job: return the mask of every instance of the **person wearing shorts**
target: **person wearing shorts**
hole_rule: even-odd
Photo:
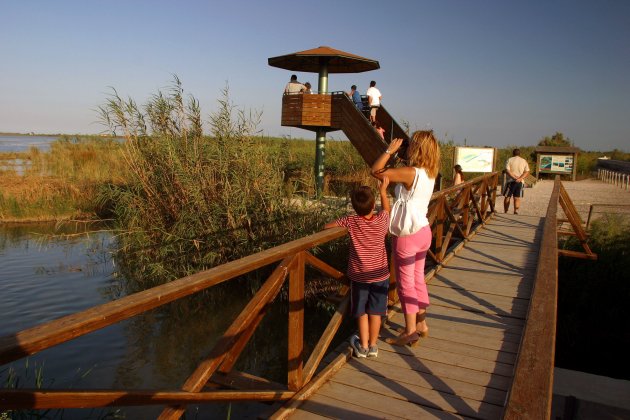
[[[376,82],[371,80],[370,86],[366,92],[366,94],[368,97],[368,102],[370,109],[370,122],[376,122],[376,114],[381,102],[382,96],[380,91],[376,87]]]
[[[352,193],[351,200],[355,215],[348,215],[326,224],[324,228],[345,227],[348,231],[350,242],[347,275],[350,280],[350,314],[357,319],[359,334],[352,337],[350,344],[354,350],[355,357],[361,358],[378,356],[377,342],[382,321],[382,317],[386,315],[389,284],[389,268],[385,240],[388,232],[390,207],[386,189],[389,183],[388,179],[383,179],[379,188],[382,206],[380,213],[374,214],[375,198],[370,187],[364,186],[359,188]]]
[[[520,156],[520,149],[513,149],[513,157],[509,158],[506,164],[505,170],[508,177],[508,180],[505,187],[504,212],[507,213],[509,209],[511,198],[514,197],[514,214],[518,214],[520,207],[521,199],[524,195],[524,179],[529,175],[530,171],[527,161]]]

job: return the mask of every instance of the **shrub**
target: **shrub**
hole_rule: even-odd
[[[589,245],[598,256],[598,261],[579,260],[574,258],[559,258],[559,287],[556,359],[558,366],[617,378],[630,379],[630,369],[625,361],[627,349],[630,344],[630,334],[625,323],[630,316],[626,298],[630,295],[630,284],[627,279],[630,268],[630,218],[620,214],[608,214],[592,223],[590,233]],[[574,238],[564,244],[568,249],[582,250],[581,246]]]
[[[167,281],[295,239],[318,230],[335,212],[326,206],[310,206],[307,213],[303,202],[286,200],[283,188],[283,163],[278,154],[269,153],[264,140],[254,136],[259,118],[259,114],[236,109],[230,101],[227,86],[218,102],[218,111],[210,115],[211,137],[203,136],[201,112],[197,101],[193,96],[184,97],[180,81],[176,78],[167,93],[158,92],[141,108],[132,100],[122,100],[115,90],[100,109],[102,119],[112,131],[122,130],[125,138],[124,158],[129,168],[130,178],[125,186],[109,185],[101,191],[101,203],[112,203],[112,210],[119,225],[121,250],[125,250],[126,275],[144,279],[141,288]]]

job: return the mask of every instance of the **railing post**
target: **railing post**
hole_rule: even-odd
[[[591,204],[590,206],[588,215],[587,220],[585,227],[586,230],[588,231],[590,224],[590,222],[594,206],[594,204]]]
[[[292,391],[297,391],[303,386],[303,351],[304,347],[303,343],[304,319],[304,281],[305,259],[304,251],[296,255],[296,260],[290,271],[289,286],[288,348],[288,389]]]
[[[487,186],[488,186],[486,177],[484,178],[482,182],[481,190],[480,211],[481,209],[482,219],[482,223],[485,222],[486,218],[487,196]]]
[[[462,223],[464,227],[465,235],[467,239],[470,232],[469,220],[470,204],[470,197],[472,193],[472,187],[468,186],[465,190],[462,190],[462,194],[460,200],[462,200],[464,203],[462,207]]]
[[[444,206],[447,204],[445,203],[446,199],[443,195],[440,199],[440,202],[437,207],[435,238],[435,244],[436,250],[435,254],[438,262],[441,262],[442,248],[444,246],[448,246],[443,243],[445,216]]]

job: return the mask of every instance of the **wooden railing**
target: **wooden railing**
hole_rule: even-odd
[[[311,254],[308,249],[345,236],[346,232],[342,227],[323,231],[160,286],[137,293],[7,336],[0,338],[0,366],[124,320],[271,264],[277,263],[276,268],[218,341],[212,350],[185,382],[180,390],[78,390],[28,389],[0,390],[0,409],[89,408],[111,406],[150,405],[167,405],[160,418],[167,419],[179,418],[184,411],[186,404],[233,401],[283,401],[304,393],[305,385],[311,382],[319,365],[343,319],[348,303],[348,287],[341,288],[341,301],[310,356],[305,361],[303,340],[305,267],[310,266],[332,278],[341,281],[345,279],[344,274]],[[433,194],[430,204],[428,217],[432,227],[434,240],[429,255],[435,265],[427,275],[428,279],[441,268],[460,245],[491,217],[496,197],[497,173],[492,173]],[[289,283],[288,374],[286,385],[234,370],[234,365],[287,278]],[[208,383],[233,388],[229,390],[210,389]]]
[[[558,180],[555,181],[560,183],[558,200],[567,218],[561,220],[569,222],[571,229],[557,229],[557,235],[569,235],[574,236],[579,240],[584,252],[580,252],[562,249],[558,250],[558,254],[563,256],[572,257],[595,260],[597,259],[597,255],[593,253],[588,244],[588,235],[579,214],[562,183]]]
[[[504,414],[504,419],[546,419],[550,418],[555,347],[557,296],[557,277],[558,257],[557,234],[557,214],[561,183],[557,176],[545,218],[536,274],[529,306],[526,325],[520,347],[513,380]]]
[[[597,178],[607,183],[612,184],[621,188],[621,189],[628,190],[630,189],[630,174],[623,172],[607,169],[598,169],[597,174]]]
[[[557,301],[558,285],[558,255],[596,259],[586,242],[586,236],[575,208],[561,182],[560,177],[556,176],[544,223],[541,243],[538,255],[538,263],[523,336],[521,342],[513,380],[504,414],[504,419],[549,419],[551,414],[552,391],[555,350]],[[559,204],[569,219],[585,251],[584,253],[570,252],[558,249],[558,216]]]

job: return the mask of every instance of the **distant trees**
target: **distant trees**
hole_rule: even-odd
[[[569,138],[565,138],[563,133],[557,132],[550,137],[546,136],[538,142],[538,146],[543,146],[564,147],[569,147],[573,146],[573,142]]]

